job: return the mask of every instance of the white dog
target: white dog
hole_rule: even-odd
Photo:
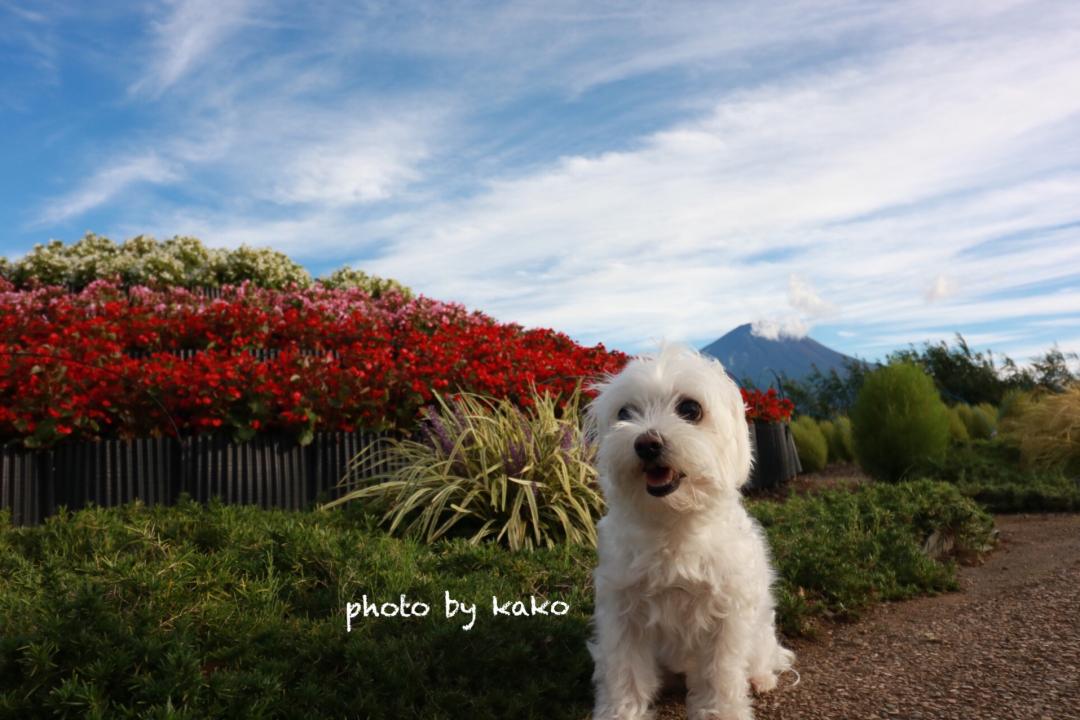
[[[795,654],[779,645],[774,628],[773,574],[763,531],[743,508],[738,490],[748,477],[752,461],[748,426],[740,391],[720,365],[683,346],[667,346],[655,357],[634,358],[620,373],[597,385],[599,394],[589,407],[591,429],[599,443],[598,462],[601,487],[609,510],[599,523],[598,566],[595,571],[595,637],[589,646],[595,662],[596,703],[593,720],[633,720],[651,717],[650,704],[661,685],[661,669],[686,674],[688,714],[691,720],[748,720],[753,717],[748,683],[761,692],[776,687],[778,675],[791,667]]]

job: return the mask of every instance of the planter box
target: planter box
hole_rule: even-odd
[[[170,437],[71,443],[40,452],[41,481],[44,485],[45,513],[50,514],[62,504],[74,511],[91,503],[107,507],[123,504],[138,499],[147,504],[173,503],[180,489],[180,467],[179,444]]]
[[[317,433],[312,444],[312,451],[314,458],[314,490],[313,501],[324,502],[343,495],[376,473],[387,469],[386,456],[381,445],[377,445],[373,451],[366,453],[358,464],[352,465],[353,461],[362,449],[379,440],[385,438],[385,434],[361,431],[352,433],[332,432]]]
[[[11,519],[14,525],[26,525],[40,523],[43,517],[43,494],[44,486],[40,479],[40,465],[41,453],[20,448],[0,446],[0,509],[7,509],[11,511]]]
[[[190,438],[186,449],[188,456],[182,464],[189,469],[184,487],[196,501],[205,502],[216,496],[228,504],[253,504],[265,508],[300,509],[308,505],[313,495],[311,476],[307,468],[305,448],[292,439],[269,435],[258,435],[244,443],[235,443],[225,436],[207,435]]]
[[[94,441],[63,444],[47,450],[30,450],[10,446],[0,447],[0,508],[11,510],[14,525],[38,524],[62,505],[75,511],[91,503],[108,508],[138,499],[147,504],[174,504],[182,492],[203,503],[216,496],[226,503],[258,505],[265,508],[302,509],[337,497],[378,470],[385,457],[379,452],[369,453],[358,466],[350,463],[364,446],[382,437],[380,433],[362,432],[317,432],[312,443],[302,447],[292,436],[260,435],[245,443],[235,443],[225,435],[205,435],[178,439],[168,437]]]
[[[750,489],[775,489],[794,478],[802,469],[790,427],[787,423],[755,421],[751,425],[751,435],[754,458],[754,463],[747,486]]]

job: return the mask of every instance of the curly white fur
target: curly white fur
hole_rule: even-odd
[[[595,662],[596,701],[593,720],[634,720],[651,717],[650,705],[660,686],[662,669],[685,674],[690,720],[748,720],[753,717],[748,684],[762,692],[776,687],[778,675],[791,667],[795,655],[778,643],[774,626],[773,575],[763,530],[744,510],[738,490],[748,477],[752,461],[749,431],[739,390],[718,363],[682,346],[665,346],[656,356],[635,358],[621,372],[598,385],[599,394],[589,407],[590,426],[598,443],[599,480],[609,510],[599,523],[599,561],[595,573],[595,636],[589,647]],[[635,443],[658,435],[662,449],[655,459]],[[679,405],[689,399],[700,405],[700,419],[693,419],[694,403]],[[657,488],[668,477],[675,481]]]

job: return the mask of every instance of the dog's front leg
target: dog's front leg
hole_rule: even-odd
[[[608,612],[597,612],[595,619],[596,641],[589,646],[595,663],[594,678],[596,689],[596,702],[592,720],[643,720],[651,717],[650,704],[660,685],[659,669],[650,644],[644,632],[624,615],[612,610]]]
[[[689,720],[752,720],[753,715],[749,694],[749,685],[745,666],[752,639],[748,623],[734,617],[728,617],[723,623],[721,630],[707,643],[703,645],[696,655],[696,661],[687,674],[687,707]]]

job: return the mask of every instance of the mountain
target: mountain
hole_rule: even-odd
[[[839,372],[844,372],[844,362],[853,359],[823,345],[808,337],[796,339],[784,337],[775,340],[753,335],[751,324],[743,324],[702,349],[703,353],[719,359],[730,375],[739,382],[748,377],[759,387],[776,386],[775,373],[793,379],[802,379],[811,373],[814,366],[824,373],[834,368]]]

